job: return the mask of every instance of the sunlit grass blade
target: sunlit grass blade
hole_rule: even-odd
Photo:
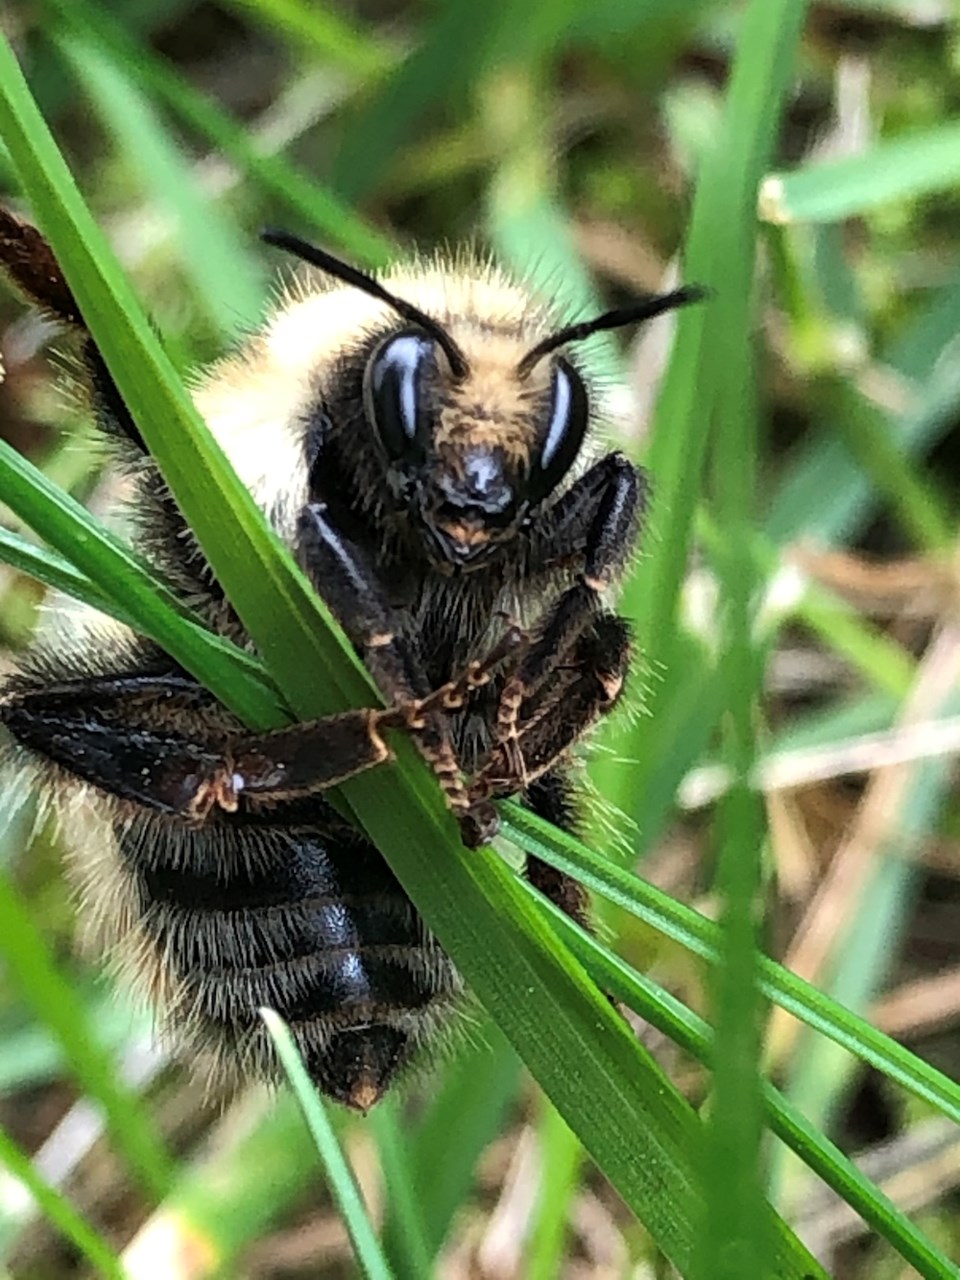
[[[366,84],[390,68],[393,59],[379,41],[350,23],[330,6],[313,4],[306,0],[226,0],[238,13],[258,23],[288,42],[354,76]]]
[[[31,1194],[49,1222],[68,1240],[104,1280],[125,1280],[125,1273],[119,1260],[107,1243],[73,1207],[70,1202],[41,1177],[30,1160],[4,1131],[0,1128],[0,1162]]]
[[[147,1113],[119,1081],[115,1061],[99,1041],[96,1027],[89,1022],[83,1005],[57,967],[29,911],[6,874],[0,872],[0,949],[7,967],[36,1016],[58,1039],[70,1072],[103,1109],[112,1140],[151,1199],[162,1195],[170,1185],[172,1170],[170,1159]]]
[[[392,1274],[384,1256],[352,1171],[341,1148],[322,1102],[310,1080],[288,1028],[275,1012],[264,1008],[261,1013],[322,1160],[360,1265],[367,1280],[391,1280]]]
[[[913,1222],[885,1196],[859,1168],[769,1082],[764,1082],[762,1090],[767,1123],[773,1132],[892,1245],[927,1280],[954,1280],[956,1269]],[[600,985],[705,1065],[713,1067],[718,1052],[712,1029],[703,1019],[672,995],[625,963],[545,900],[542,907],[565,942]]]
[[[149,101],[120,66],[91,41],[67,34],[56,39],[56,46],[83,87],[128,165],[136,174],[153,208],[170,219],[180,260],[195,297],[223,336],[232,337],[242,328],[248,328],[260,317],[265,295],[265,277],[249,240],[242,236],[235,222],[199,189],[195,173]]]
[[[504,829],[506,836],[527,851],[563,871],[710,963],[717,963],[719,940],[717,925],[692,908],[670,897],[649,883],[599,857],[579,841],[549,825],[517,805],[504,805]],[[759,958],[760,988],[773,1002],[839,1044],[960,1124],[960,1086],[859,1017],[770,959]]]
[[[180,75],[175,68],[130,36],[112,14],[91,0],[84,0],[82,7],[69,0],[44,0],[54,18],[95,44],[102,45],[122,67],[136,68],[137,82],[159,99],[190,129],[211,143],[219,153],[232,159],[256,187],[270,195],[271,199],[364,263],[381,264],[390,258],[392,250],[389,238],[364,221],[361,216],[334,195],[331,190],[299,169],[282,155],[266,153],[252,141],[246,128]]]
[[[931,192],[951,190],[960,178],[960,124],[950,123],[908,135],[880,141],[860,154],[812,164],[792,172],[771,174],[764,182],[759,199],[760,216],[773,223],[836,221],[867,212],[895,200],[915,199]]]

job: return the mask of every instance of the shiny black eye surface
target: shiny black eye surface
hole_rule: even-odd
[[[425,384],[427,376],[435,364],[435,343],[427,335],[414,331],[405,331],[389,337],[377,348],[367,365],[364,380],[364,405],[369,420],[375,429],[385,452],[391,461],[415,461],[422,457],[430,429],[426,403]]]
[[[582,446],[588,421],[588,406],[586,390],[578,373],[566,360],[558,359],[554,366],[548,423],[539,454],[534,462],[528,484],[528,500],[532,505],[545,498],[556,488],[575,460]]]

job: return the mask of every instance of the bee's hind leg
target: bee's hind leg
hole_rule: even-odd
[[[391,714],[366,708],[259,735],[211,733],[194,704],[210,700],[199,687],[183,677],[134,676],[90,677],[54,684],[15,678],[0,703],[0,722],[22,748],[115,797],[195,822],[202,822],[215,810],[236,811],[243,795],[274,803],[324,790],[390,758],[379,727]]]

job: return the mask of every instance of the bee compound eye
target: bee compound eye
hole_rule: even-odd
[[[405,331],[388,338],[376,349],[367,366],[364,383],[364,402],[367,416],[375,430],[386,454],[391,461],[415,461],[422,456],[429,431],[429,424],[425,402],[425,377],[435,360],[434,341],[421,332]]]
[[[575,460],[582,446],[588,421],[588,406],[586,390],[580,376],[570,363],[559,358],[554,365],[548,421],[538,456],[534,463],[529,482],[528,501],[535,503],[548,496],[563,478]]]

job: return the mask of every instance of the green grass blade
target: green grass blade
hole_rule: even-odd
[[[111,596],[105,593],[63,557],[47,549],[30,542],[13,532],[0,527],[0,560],[43,583],[114,617],[128,625],[134,625],[131,617],[116,606]]]
[[[0,1128],[0,1163],[27,1188],[46,1217],[77,1250],[104,1280],[124,1280],[125,1273],[119,1260],[106,1242],[73,1207],[70,1202],[44,1180],[27,1157],[4,1131]]]
[[[777,173],[767,177],[760,192],[759,214],[769,222],[780,224],[799,222],[831,222],[859,215],[897,200],[914,199],[933,192],[950,190],[960,179],[960,124],[951,123],[877,143],[859,155],[816,163],[789,173]]]
[[[262,268],[232,219],[200,190],[192,167],[165,129],[152,106],[117,62],[87,40],[67,34],[55,40],[57,49],[78,78],[130,168],[135,172],[152,207],[166,215],[173,224],[178,253],[196,298],[222,334],[231,338],[242,328],[249,328],[260,316],[266,291]]]
[[[718,679],[727,694],[720,732],[732,784],[720,803],[715,830],[719,861],[714,883],[720,895],[720,959],[709,984],[717,1045],[704,1172],[705,1217],[698,1241],[696,1274],[703,1280],[737,1280],[744,1275],[762,1273],[770,1252],[769,1225],[761,1210],[764,1200],[761,1168],[762,1098],[760,1074],[762,1005],[757,984],[757,949],[764,832],[761,802],[751,784],[756,754],[754,734],[762,676],[761,656],[754,635],[756,580],[752,556],[752,517],[756,500],[759,422],[752,351],[752,283],[756,253],[755,228],[748,217],[740,220],[738,235],[726,238],[725,250],[736,258],[727,263],[717,287],[725,290],[723,329],[715,331],[711,350],[714,426],[712,469],[718,522],[724,530],[723,551],[718,560],[720,590]],[[751,148],[771,145],[764,133],[771,123],[756,116],[773,108],[789,73],[805,7],[795,3],[773,12],[768,0],[753,0],[744,17],[720,138],[746,147],[744,153],[722,157],[745,186],[756,176]],[[749,86],[763,76],[770,56],[778,63],[772,104],[767,93],[754,97]],[[703,169],[718,174],[716,158],[704,159]]]
[[[715,288],[716,294],[707,304],[680,312],[673,355],[661,390],[648,461],[658,496],[658,545],[639,567],[644,606],[638,614],[640,643],[653,664],[669,651],[681,585],[685,576],[707,432],[716,407],[717,379],[722,373],[723,333],[739,331],[752,281],[756,191],[772,146],[781,103],[791,81],[793,59],[806,7],[800,0],[767,0],[762,18],[749,26],[750,39],[739,41],[722,129],[708,162],[701,168],[684,258],[684,278]]]
[[[718,926],[690,907],[679,902],[638,877],[599,857],[576,839],[547,824],[518,805],[504,805],[504,834],[520,847],[570,875],[600,895],[616,903],[664,935],[713,964],[719,956]],[[761,989],[772,1001],[874,1067],[954,1121],[960,1124],[960,1086],[856,1015],[765,956],[759,960]]]
[[[316,674],[310,686],[318,700],[296,707],[305,718],[369,701],[376,696],[366,671],[344,642],[340,661],[332,664],[320,634],[340,630],[264,519],[186,395],[83,201],[5,43],[0,42],[0,129],[71,288],[125,400],[179,504],[211,562],[223,587],[285,691],[303,689],[305,668]],[[234,710],[233,692],[214,691]]]
[[[345,788],[356,812],[468,982],[591,1155],[681,1272],[688,1266],[696,1201],[694,1167],[700,1151],[700,1130],[685,1101],[578,966],[558,952],[521,889],[502,862],[443,842],[451,828],[432,780],[417,768],[406,775],[416,803],[410,809],[407,788],[387,791],[387,773],[353,778]],[[775,1260],[785,1275],[802,1274],[807,1258],[794,1240],[778,1229]],[[398,757],[409,759],[413,746],[398,742]],[[435,824],[432,836],[423,837],[424,818]],[[443,848],[443,876],[437,876],[439,848]],[[577,1061],[575,1076],[565,1065]]]
[[[327,1115],[326,1110],[308,1076],[289,1029],[275,1012],[264,1008],[261,1013],[323,1163],[359,1263],[367,1280],[391,1280],[392,1274],[384,1257],[355,1179]]]
[[[477,1043],[466,1044],[446,1067],[437,1092],[409,1140],[410,1177],[429,1254],[434,1257],[442,1247],[455,1213],[468,1196],[480,1154],[498,1133],[519,1086],[520,1069],[517,1057],[493,1024],[488,1022],[474,1033]],[[394,1210],[390,1204],[383,1234],[389,1257],[393,1256]],[[477,1080],[483,1080],[483,1089],[477,1089]],[[456,1142],[449,1141],[452,1132],[457,1134]]]
[[[804,0],[761,0],[738,40],[720,131],[700,168],[684,255],[683,277],[716,290],[704,305],[684,309],[678,316],[673,351],[660,391],[647,458],[655,498],[646,550],[624,592],[624,603],[634,624],[638,649],[655,678],[649,685],[648,714],[627,736],[614,725],[604,738],[614,755],[594,772],[604,794],[615,807],[630,812],[634,796],[652,793],[648,771],[662,758],[662,749],[650,739],[659,724],[661,699],[669,697],[676,678],[673,667],[680,632],[679,603],[687,570],[710,433],[720,427],[722,384],[728,373],[729,340],[744,333],[753,286],[756,231],[756,192],[771,155],[781,108],[792,81],[792,68],[805,14]],[[617,764],[617,755],[631,764]]]
[[[841,1196],[927,1280],[955,1280],[956,1268],[868,1177],[769,1082],[763,1082],[763,1098],[768,1126],[803,1162]],[[626,964],[552,905],[543,900],[543,907],[561,937],[597,981],[604,988],[707,1066],[714,1065],[718,1051],[711,1027],[674,996]],[[756,1274],[753,1267],[742,1275]]]
[[[138,1181],[152,1198],[161,1196],[171,1184],[172,1166],[158,1134],[154,1130],[147,1112],[118,1080],[117,1069],[111,1055],[101,1046],[96,1028],[88,1022],[83,1004],[56,966],[28,910],[7,875],[0,872],[0,935],[4,960],[36,1016],[58,1039],[71,1073],[90,1096],[102,1106],[112,1139]]]
[[[228,5],[241,14],[313,55],[366,82],[377,77],[389,69],[393,60],[388,52],[374,39],[351,24],[329,6],[312,4],[304,0],[227,0]]]
[[[385,1255],[399,1280],[415,1280],[429,1274],[434,1252],[431,1248],[416,1175],[412,1135],[404,1124],[401,1111],[394,1099],[388,1098],[374,1110],[371,1120],[377,1142],[381,1172],[390,1213],[381,1237]]]
[[[564,1259],[567,1255],[567,1239],[573,1200],[579,1186],[582,1157],[581,1144],[552,1106],[544,1102],[537,1130],[538,1162],[538,1194],[524,1259],[524,1280],[552,1280],[562,1272]]]

